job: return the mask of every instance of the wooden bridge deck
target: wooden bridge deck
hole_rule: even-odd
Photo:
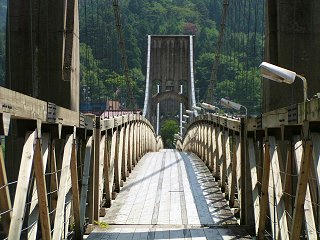
[[[239,226],[218,185],[214,180],[211,173],[202,161],[193,154],[183,153],[173,150],[164,150],[158,153],[150,153],[141,159],[133,171],[116,199],[113,203],[111,208],[107,210],[107,215],[99,220],[102,222],[109,223],[109,227],[104,229],[100,228],[95,229],[86,239],[100,239],[129,240],[136,239],[230,239],[250,239],[249,235]]]

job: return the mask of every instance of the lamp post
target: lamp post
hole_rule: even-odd
[[[234,110],[240,111],[241,108],[244,108],[246,113],[245,115],[247,116],[247,112],[248,112],[246,107],[242,105],[226,99],[224,98],[222,98],[220,102],[222,106],[229,108],[236,109]]]
[[[308,90],[307,82],[306,78],[294,72],[266,62],[262,62],[260,66],[261,74],[264,78],[277,82],[290,84],[294,83],[295,79],[298,78],[302,80],[303,84],[304,104],[305,111],[304,112],[304,120],[306,120],[307,116],[307,111],[306,104],[308,100],[307,94]]]

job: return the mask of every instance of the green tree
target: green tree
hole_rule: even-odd
[[[160,134],[163,140],[165,148],[174,148],[174,143],[173,145],[174,138],[174,134],[177,134],[179,131],[179,126],[176,120],[166,120],[163,124],[160,131]]]

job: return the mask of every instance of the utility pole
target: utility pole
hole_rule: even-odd
[[[228,14],[229,0],[224,0],[223,5],[223,10],[221,22],[220,29],[219,37],[217,47],[217,52],[216,52],[212,70],[208,89],[206,98],[208,103],[210,103],[214,104],[215,98],[216,98],[215,93],[217,82],[217,76],[218,68],[220,64],[221,52],[223,44],[227,15]]]
[[[118,34],[120,51],[121,53],[122,66],[123,66],[124,73],[127,86],[127,93],[130,100],[130,103],[126,104],[127,108],[131,105],[135,108],[137,108],[136,102],[134,97],[133,95],[133,91],[131,83],[131,80],[129,76],[129,69],[127,59],[125,41],[123,34],[121,22],[120,12],[119,5],[119,1],[117,0],[113,0],[113,5],[115,20],[116,27]]]

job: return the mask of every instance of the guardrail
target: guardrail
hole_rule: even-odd
[[[183,141],[178,141],[177,146],[179,150],[192,152],[203,159],[216,178],[229,201],[230,206],[239,211],[240,223],[251,227],[258,239],[298,239],[303,236],[312,239],[318,239],[320,235],[320,128],[320,99],[314,99],[306,104],[307,118],[304,119],[305,108],[303,103],[266,113],[256,118],[233,119],[210,114],[198,117],[188,125]]]
[[[6,143],[0,145],[0,237],[7,239],[38,239],[41,235],[41,239],[66,239],[72,235],[77,239],[81,239],[86,226],[99,220],[99,216],[103,213],[104,207],[110,207],[112,198],[114,198],[129,174],[142,156],[150,151],[157,151],[164,147],[161,138],[157,137],[149,121],[139,115],[129,115],[108,119],[102,119],[93,115],[86,115],[76,112],[0,87],[0,114],[1,120],[0,135],[8,136]],[[16,150],[19,159],[4,157],[3,148]],[[12,173],[13,170],[5,166],[9,163],[19,167],[17,172]],[[21,135],[24,139],[24,143],[20,146],[16,140]],[[10,130],[12,124],[19,130],[17,135]],[[7,178],[9,172],[11,177]]]

